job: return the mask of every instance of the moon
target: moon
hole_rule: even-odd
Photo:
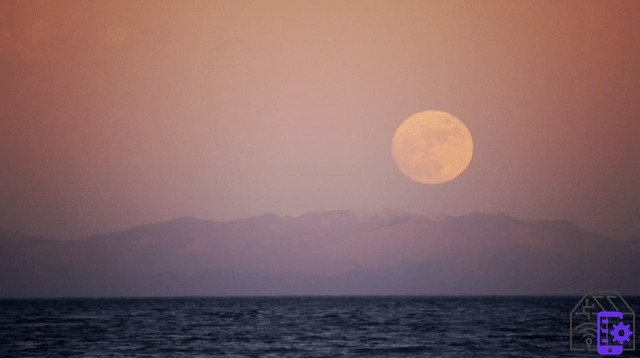
[[[473,143],[470,131],[459,119],[450,114],[439,111],[425,111],[411,116],[398,127],[393,137],[392,146],[392,151],[395,162],[400,171],[416,182],[427,184],[438,184],[450,181],[459,176],[470,164],[473,152]]]

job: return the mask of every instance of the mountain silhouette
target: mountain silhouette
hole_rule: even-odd
[[[613,289],[626,294],[640,294],[640,261],[636,260],[640,250],[640,240],[621,241],[585,231],[567,221],[519,220],[504,214],[471,214],[458,217],[443,215],[417,215],[398,210],[353,210],[313,211],[297,217],[283,217],[273,214],[223,222],[186,218],[181,218],[73,241],[31,237],[0,229],[0,297],[171,296],[214,295],[301,295],[478,294],[579,294],[596,289]]]

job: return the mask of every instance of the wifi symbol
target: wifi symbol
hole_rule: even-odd
[[[593,326],[594,328],[585,327],[585,328],[579,331],[579,333],[583,335],[583,337],[595,337],[595,334],[597,334],[597,329],[594,327],[598,326],[594,323],[583,323],[575,328],[575,330],[577,330],[581,328],[579,327],[586,326]],[[592,331],[595,333],[590,333],[587,331]]]
[[[583,323],[575,328],[575,330],[579,330],[581,327],[586,326],[581,330],[578,332],[584,337],[591,337],[586,339],[585,343],[588,345],[588,349],[590,349],[590,345],[592,344],[592,339],[597,333],[597,328],[596,330],[597,325],[594,323]],[[595,333],[590,333],[590,331],[592,331]],[[593,328],[589,327],[593,325]]]

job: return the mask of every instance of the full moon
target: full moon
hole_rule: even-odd
[[[425,111],[411,116],[398,127],[392,140],[392,150],[395,163],[402,172],[414,181],[426,184],[437,184],[450,181],[459,176],[469,166],[473,152],[473,144],[471,135],[468,129],[459,119],[448,113],[437,111]]]

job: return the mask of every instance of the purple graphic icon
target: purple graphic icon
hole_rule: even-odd
[[[571,351],[595,351],[602,355],[612,355],[621,354],[627,351],[635,351],[635,313],[617,291],[588,291],[576,305],[570,314],[569,323],[570,334],[569,341],[569,347]]]
[[[618,341],[621,345],[625,341],[630,341],[629,337],[633,332],[629,330],[630,326],[629,325],[625,325],[621,323],[613,326],[614,329],[610,332],[614,336],[613,341]]]
[[[623,350],[622,341],[628,338],[631,333],[621,322],[619,325],[614,325],[611,331],[609,329],[609,321],[608,317],[613,317],[622,320],[623,316],[622,313],[615,311],[604,311],[597,314],[597,350],[600,355],[617,355],[621,354]],[[614,344],[609,338],[609,334],[613,335],[612,341],[617,341],[621,344]],[[621,333],[620,331],[625,331]]]

